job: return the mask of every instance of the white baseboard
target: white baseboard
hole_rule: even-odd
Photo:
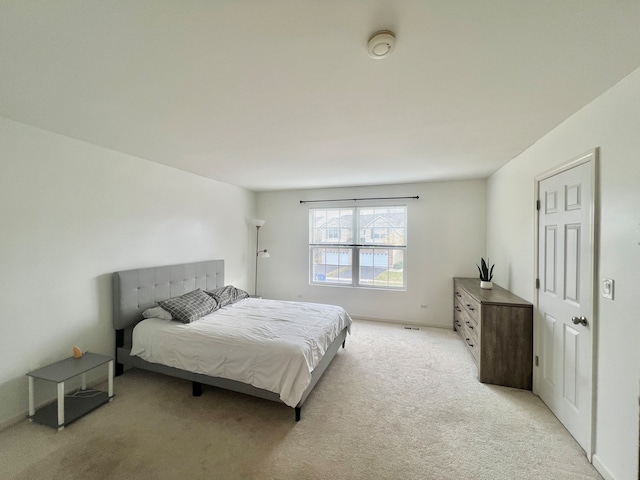
[[[613,475],[604,465],[599,459],[597,455],[595,453],[592,457],[592,464],[605,480],[617,480]]]
[[[358,320],[378,322],[385,323],[389,323],[401,325],[414,325],[420,327],[438,328],[442,328],[451,330],[453,329],[452,325],[435,324],[425,323],[417,323],[407,322],[403,320],[388,319],[382,318],[373,317],[357,316],[352,316],[352,320]]]
[[[22,412],[15,416],[9,419],[1,421],[0,424],[0,431],[2,431],[22,421],[27,419],[28,415],[28,410],[24,410],[26,411]]]

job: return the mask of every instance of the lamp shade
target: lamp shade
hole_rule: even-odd
[[[253,219],[252,221],[253,225],[257,227],[261,227],[265,224],[265,220],[261,219]]]

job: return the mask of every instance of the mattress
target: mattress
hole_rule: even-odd
[[[352,321],[349,315],[341,306],[249,298],[222,308],[189,324],[152,318],[141,321],[133,331],[131,355],[135,355],[146,361],[215,377],[220,377],[245,383],[276,393],[285,404],[295,408],[311,381],[311,374],[324,355],[328,347],[343,329],[349,329]]]

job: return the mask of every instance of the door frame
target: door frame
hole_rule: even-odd
[[[534,182],[534,212],[535,216],[534,241],[534,343],[533,393],[539,396],[539,384],[541,375],[536,365],[536,360],[539,356],[541,328],[541,321],[539,311],[540,274],[539,269],[539,231],[540,223],[538,206],[540,201],[540,183],[546,179],[586,163],[591,163],[591,176],[592,198],[589,206],[591,227],[590,235],[592,244],[591,256],[592,270],[591,281],[592,301],[588,308],[587,316],[590,320],[592,330],[591,413],[591,428],[589,445],[585,452],[588,459],[591,462],[595,447],[597,384],[597,354],[599,322],[596,317],[598,301],[599,288],[598,277],[599,264],[598,257],[599,247],[598,243],[599,233],[599,179],[598,175],[599,167],[599,148],[597,147],[561,165],[536,175]]]

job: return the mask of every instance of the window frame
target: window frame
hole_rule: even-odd
[[[386,205],[364,206],[317,207],[309,208],[308,216],[309,222],[308,226],[309,232],[309,285],[318,286],[357,288],[380,290],[407,291],[407,261],[408,243],[407,239],[408,227],[408,206],[404,204],[395,205],[384,204]],[[361,256],[363,250],[386,250],[389,256],[395,250],[400,250],[402,254],[402,286],[397,286],[388,284],[377,285],[367,282],[360,277],[361,271]],[[314,253],[320,248],[348,249],[351,263],[351,282],[337,281],[317,280],[314,277]],[[317,229],[314,223],[314,211],[350,211],[352,218],[350,230],[358,237],[359,242],[354,242],[352,237],[351,242],[329,242],[329,231],[335,230],[335,227],[327,228],[327,237],[324,242],[314,243],[314,233]],[[361,225],[361,211],[377,209],[401,209],[403,217],[402,227],[378,226]],[[404,244],[381,243],[375,236],[387,238],[391,237],[390,232],[395,228],[402,229]],[[339,220],[339,228],[342,233],[342,221]],[[366,241],[367,229],[371,239]],[[338,215],[337,219],[342,219],[342,215]],[[339,250],[337,255],[341,256]]]

